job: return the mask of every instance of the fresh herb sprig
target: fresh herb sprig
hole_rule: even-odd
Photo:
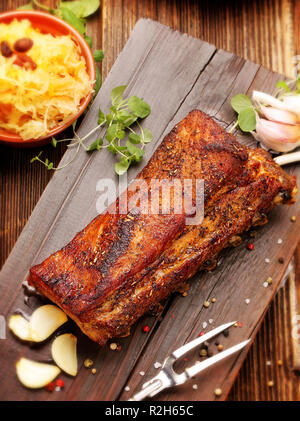
[[[149,104],[135,95],[125,99],[122,97],[127,85],[122,85],[113,89],[111,93],[111,106],[108,114],[105,115],[99,107],[98,114],[98,125],[94,128],[82,138],[77,134],[73,125],[75,139],[64,139],[58,140],[52,138],[52,146],[56,147],[58,142],[73,140],[67,147],[76,147],[76,151],[70,161],[60,167],[54,167],[54,164],[47,159],[43,161],[41,158],[42,152],[41,152],[31,160],[32,163],[36,161],[44,165],[49,170],[59,170],[69,165],[75,158],[81,146],[89,153],[100,150],[105,148],[113,154],[119,157],[119,161],[115,163],[115,172],[119,175],[124,174],[128,169],[132,163],[140,162],[144,154],[145,145],[152,141],[152,135],[150,131],[140,125],[140,121],[149,115],[151,111]],[[101,128],[105,128],[104,137],[99,137],[87,147],[86,140]]]
[[[33,10],[38,8],[55,15],[61,18],[70,24],[83,36],[90,47],[92,48],[92,40],[86,33],[87,29],[86,18],[95,13],[100,8],[100,0],[85,0],[63,1],[59,1],[57,8],[53,8],[46,6],[37,0],[31,0],[29,3],[19,8],[23,10]],[[96,68],[95,96],[101,87],[101,76],[98,68]],[[102,50],[94,50],[93,54],[95,62],[101,62],[104,56]]]

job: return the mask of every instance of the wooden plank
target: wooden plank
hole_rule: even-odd
[[[266,0],[246,1],[239,3],[229,1],[216,7],[212,2],[177,1],[171,2],[163,0],[156,1],[140,0],[114,0],[107,2],[103,0],[106,13],[101,12],[94,19],[89,34],[93,36],[94,44],[100,48],[102,41],[106,56],[102,74],[106,75],[121,49],[137,19],[142,16],[152,17],[191,35],[216,43],[218,47],[224,48],[286,74],[292,74],[292,66],[289,58],[293,50],[291,43],[299,44],[298,30],[299,2],[287,0],[278,0],[270,2]],[[1,147],[1,174],[2,178],[0,260],[3,263],[38,199],[50,178],[50,173],[37,166],[28,164],[35,151],[19,151]],[[289,329],[281,311],[274,312],[273,307],[281,309],[287,298],[284,294],[280,302],[277,297],[271,309],[274,318],[268,318],[248,361],[241,374],[238,385],[234,389],[232,397],[236,400],[266,398],[266,385],[259,381],[260,375],[255,364],[265,365],[266,359],[262,346],[268,339],[264,332],[277,321],[282,331],[275,330],[277,337]],[[284,391],[291,387],[299,390],[299,379],[290,376],[286,365],[276,379],[274,389],[280,384],[289,385],[281,388],[280,397],[286,401],[291,395]],[[3,0],[0,5],[0,11],[14,8],[27,2],[26,0]],[[63,151],[61,147],[55,150],[47,146],[45,152],[49,158],[57,163]],[[294,19],[294,37],[290,22],[292,15]],[[44,3],[56,3],[45,0]],[[300,53],[299,47],[294,53]],[[285,346],[289,346],[288,341]]]
[[[97,108],[108,109],[108,100],[110,91],[113,86],[128,83],[128,91],[151,99],[153,110],[147,122],[152,131],[157,142],[166,126],[172,118],[178,106],[191,90],[199,74],[215,52],[215,46],[174,33],[162,26],[153,22],[140,21],[136,26],[130,39],[120,55],[94,103],[80,128],[80,134],[86,133],[97,120]],[[114,158],[104,151],[104,154],[89,155],[83,152],[74,163],[65,170],[55,174],[18,241],[1,274],[1,291],[3,299],[0,313],[7,315],[14,306],[22,308],[22,293],[20,294],[20,281],[25,278],[28,269],[34,261],[39,261],[64,244],[96,214],[95,204],[97,197],[96,187],[97,181],[103,177],[115,178],[113,172],[113,164]],[[119,392],[114,385],[114,380],[119,372],[120,359],[116,357],[114,371],[106,360],[111,358],[106,349],[100,349],[99,356],[101,355],[102,378],[109,366],[110,380],[102,384],[104,399],[114,398]],[[128,343],[121,352],[125,355],[127,347],[130,347],[127,354],[128,362],[118,376],[118,382],[122,387],[122,378],[126,378],[129,374],[131,367],[135,362],[134,352],[129,352],[131,346],[140,353],[141,348],[140,341],[144,342],[146,337],[142,338],[138,335],[132,344]],[[184,83],[173,94],[174,102],[168,100],[169,80],[179,83],[179,78],[184,78]],[[9,341],[6,341],[0,353],[12,362],[15,358],[9,346]],[[173,60],[167,54],[175,43],[178,50]],[[163,71],[155,73],[152,64],[157,58]],[[190,55],[196,59],[187,71],[185,64]],[[147,150],[145,162],[151,155],[155,146],[155,141]],[[62,159],[62,164],[68,161],[73,152],[69,150]],[[132,51],[136,53],[130,62],[125,59]],[[86,389],[82,388],[79,395],[72,395],[72,399],[79,398]],[[138,172],[136,167],[129,172],[131,178]],[[11,278],[13,272],[16,282],[8,284],[7,280]],[[3,395],[9,396],[11,392],[7,388]],[[102,392],[101,386],[96,388],[98,395]],[[149,84],[145,86],[144,80],[150,80]],[[15,398],[23,397],[22,393]],[[84,375],[80,381],[84,382]],[[46,393],[41,391],[41,396]]]

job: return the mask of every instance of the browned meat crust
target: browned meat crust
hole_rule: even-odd
[[[289,176],[273,161],[268,153],[260,149],[251,150],[241,145],[205,114],[197,110],[192,112],[176,126],[164,140],[138,178],[146,181],[149,187],[151,179],[204,179],[204,199],[205,219],[201,225],[185,226],[185,213],[174,214],[174,202],[169,215],[148,215],[131,213],[127,215],[105,213],[97,217],[66,246],[30,270],[29,283],[61,307],[72,318],[89,337],[103,345],[109,338],[123,334],[140,316],[179,287],[183,282],[197,272],[211,256],[216,256],[230,241],[234,236],[248,229],[259,216],[281,202],[292,203],[296,190],[295,178]],[[132,197],[133,188],[128,194],[127,201]],[[149,202],[145,197],[144,205]]]

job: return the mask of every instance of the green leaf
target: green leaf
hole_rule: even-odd
[[[298,75],[297,82],[297,86],[296,84],[297,88],[297,93],[300,93],[300,75]]]
[[[144,128],[143,130],[142,128],[143,136],[144,136],[143,141],[145,143],[150,143],[152,140],[153,139],[152,134],[148,129]]]
[[[100,72],[97,66],[96,69],[96,77],[94,91],[95,89],[95,95],[99,92],[101,85],[101,77]]]
[[[52,136],[51,143],[54,148],[57,146],[57,140],[53,137]]]
[[[135,161],[139,162],[143,156],[144,155],[144,151],[141,149],[135,146],[129,141],[127,141],[126,144],[127,149],[130,154],[134,156]]]
[[[150,106],[142,99],[137,97],[138,96],[133,96],[129,99],[128,104],[128,105],[130,109],[133,113],[136,116],[140,118],[144,118],[148,116],[150,114],[151,110]]]
[[[142,143],[141,142],[141,136],[140,136],[135,133],[130,133],[129,135],[129,139],[131,143],[136,144]]]
[[[124,92],[127,86],[128,85],[123,85],[115,88],[111,91],[111,101],[112,105],[117,107],[120,103],[122,101],[123,95]]]
[[[118,125],[115,123],[109,126],[106,133],[106,139],[110,142],[116,138],[118,130]]]
[[[105,116],[101,109],[99,107],[98,116],[99,116],[98,120],[98,124],[102,124],[104,123],[106,119],[105,120]]]
[[[105,118],[106,118],[106,122],[108,126],[110,125],[114,118],[113,114],[112,113],[108,113],[110,114],[107,114]]]
[[[117,121],[121,123],[126,127],[130,127],[137,119],[137,117],[125,110],[119,110],[116,114],[115,118],[116,118]]]
[[[119,129],[116,134],[116,137],[121,140],[125,137],[125,131],[121,129]]]
[[[90,146],[89,145],[88,151],[100,150],[103,143],[103,139],[101,138],[96,139]]]
[[[104,54],[102,50],[95,50],[93,53],[93,55],[95,62],[101,62],[103,60],[104,56]]]
[[[291,90],[287,84],[286,81],[280,80],[282,81],[278,81],[276,85],[276,87],[277,87],[286,91],[287,92],[291,92]]]
[[[87,36],[89,35],[84,35],[84,38],[87,43],[88,44],[91,49],[92,47],[92,41],[91,37]]]
[[[34,8],[32,2],[28,3],[28,4],[18,7],[17,10],[34,10]]]
[[[256,126],[256,115],[254,110],[252,107],[244,109],[239,113],[238,118],[238,123],[241,130],[245,132],[249,132],[255,130]]]
[[[130,160],[126,159],[127,158],[122,158],[119,162],[115,163],[115,172],[119,175],[121,175],[125,173],[128,169],[130,165]]]
[[[239,113],[245,109],[250,109],[248,108],[252,107],[252,103],[250,99],[247,95],[243,94],[236,94],[231,100],[231,105],[234,110],[238,113]]]
[[[49,170],[53,169],[53,162],[51,162],[47,165],[47,169]]]
[[[76,1],[61,1],[59,5],[59,8],[65,8],[69,10],[73,13],[79,18],[84,17],[83,15],[84,11],[84,5],[83,1],[79,0],[74,0]]]
[[[60,8],[62,7],[67,8],[73,12],[78,18],[87,17],[91,15],[97,11],[100,5],[100,0],[76,0],[74,1],[61,1],[60,4]]]
[[[81,19],[77,17],[73,11],[67,8],[63,7],[61,7],[60,10],[62,18],[69,23],[82,35],[84,35],[86,31],[86,27],[85,22]]]

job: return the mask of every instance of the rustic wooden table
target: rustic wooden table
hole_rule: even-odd
[[[222,1],[138,0],[102,0],[101,10],[89,22],[88,34],[93,38],[94,46],[103,48],[105,56],[102,66],[102,76],[105,78],[128,37],[136,21],[141,17],[149,17],[181,31],[208,41],[221,48],[262,64],[268,68],[285,74],[289,76],[293,76],[293,56],[300,53],[300,31],[298,23],[300,18],[300,0],[274,0]],[[290,334],[291,328],[289,313],[289,289],[286,285],[278,293],[266,315],[265,320],[229,396],[229,400],[300,400],[300,379],[291,368]],[[48,182],[52,174],[39,165],[30,165],[30,158],[35,154],[34,150],[14,150],[1,147],[1,191],[0,264],[3,264]],[[3,0],[0,4],[0,12],[13,9],[27,3],[27,0]],[[57,164],[64,151],[63,147],[56,148],[46,147],[48,157]],[[267,387],[266,378],[273,378],[274,387]],[[57,2],[49,0],[42,3],[52,6]],[[278,359],[283,361],[283,367],[277,365]]]

